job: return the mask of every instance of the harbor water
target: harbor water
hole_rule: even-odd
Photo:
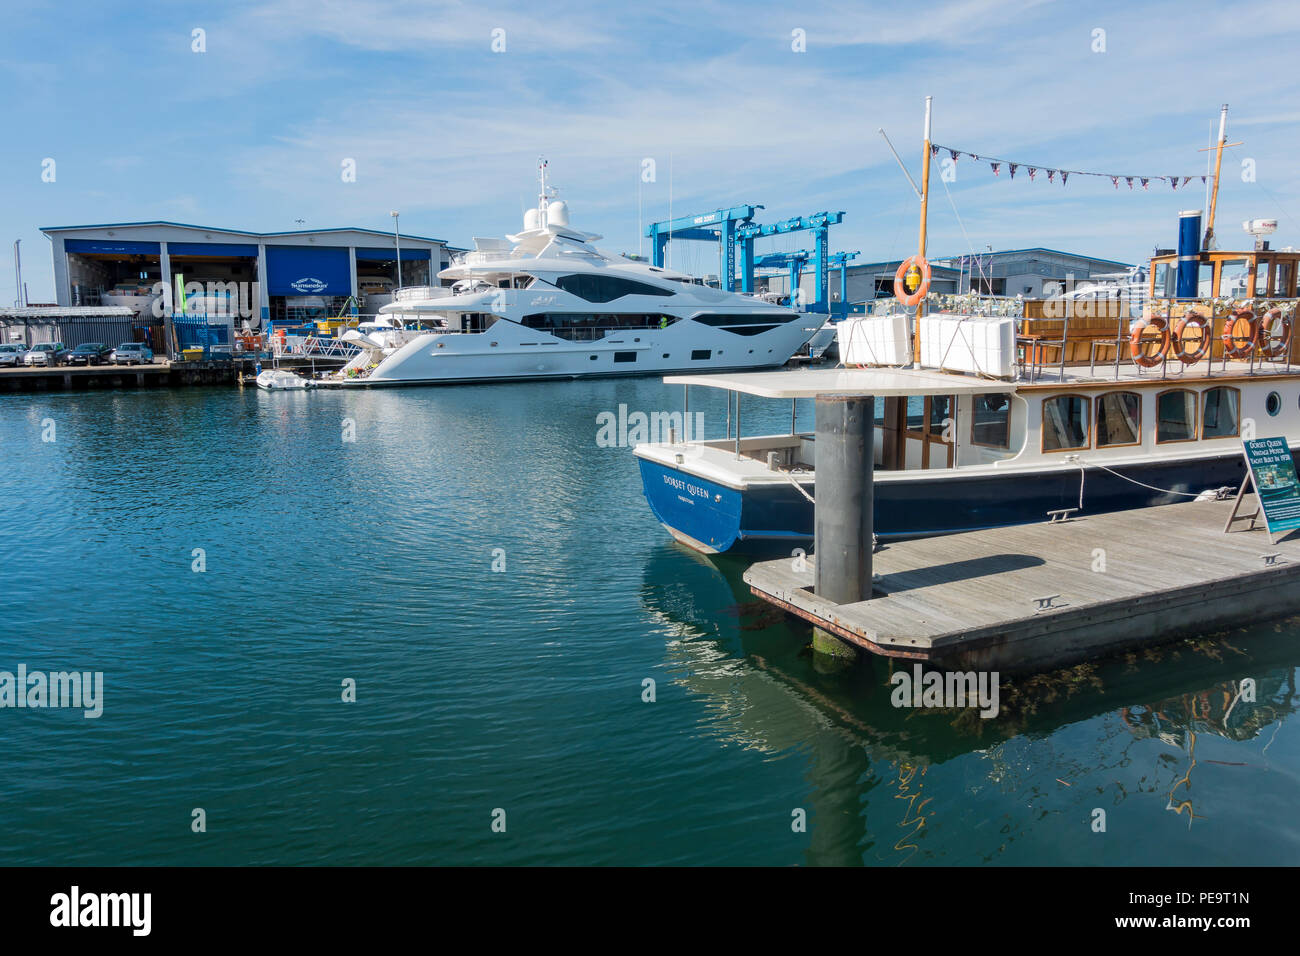
[[[102,715],[88,720],[80,709],[0,708],[1,864],[739,864],[743,865],[1294,864],[1300,861],[1300,742],[1295,717],[1300,621],[1260,621],[1260,609],[1243,606],[1240,628],[1052,674],[1003,682],[1001,716],[893,707],[887,661],[830,673],[809,651],[810,629],[753,598],[740,580],[743,559],[707,559],[675,544],[647,510],[632,449],[598,441],[600,412],[680,410],[681,391],[651,378],[444,388],[274,393],[228,388],[0,396],[0,671],[103,671]],[[789,405],[746,401],[745,434],[788,430]],[[712,437],[725,431],[724,397],[693,390],[690,403]]]

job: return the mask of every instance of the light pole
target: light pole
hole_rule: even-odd
[[[389,213],[394,218],[395,226],[395,241],[397,257],[397,286],[400,290],[402,286],[401,270],[399,212],[395,210]]]
[[[15,303],[16,307],[21,308],[26,305],[23,293],[23,288],[21,266],[20,247],[21,239],[17,239],[14,244],[14,258],[16,278],[16,296]]]

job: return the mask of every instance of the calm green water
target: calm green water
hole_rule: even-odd
[[[654,380],[295,394],[220,389],[0,396],[0,670],[103,670],[104,715],[88,721],[79,710],[0,710],[0,864],[1030,864],[1293,864],[1300,861],[1300,737],[1294,720],[1298,623],[1266,623],[1154,653],[1019,685],[1003,719],[982,722],[891,708],[883,662],[829,677],[813,667],[807,629],[750,600],[735,561],[709,562],[673,544],[646,509],[629,449],[595,447],[597,411],[678,409],[681,393]],[[722,402],[691,395],[713,435],[723,431]],[[1233,700],[1245,677],[1257,681],[1257,702]],[[788,406],[767,411],[771,430],[788,428]],[[206,810],[207,833],[191,832],[191,811]],[[1107,811],[1107,832],[1091,832],[1093,808]],[[746,409],[746,433],[765,424],[756,406]],[[357,702],[341,701],[343,680],[356,680]],[[505,809],[506,833],[492,832],[493,809]],[[794,810],[807,811],[807,832],[792,831]],[[657,701],[642,702],[644,679],[656,681]],[[494,548],[504,551],[505,571],[493,572]],[[344,442],[343,419],[355,422],[355,441]],[[191,570],[200,547],[207,571]]]

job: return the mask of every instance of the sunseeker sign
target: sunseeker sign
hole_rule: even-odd
[[[290,283],[290,287],[299,292],[308,294],[312,294],[322,292],[328,287],[328,283],[318,278],[310,277],[304,277]]]

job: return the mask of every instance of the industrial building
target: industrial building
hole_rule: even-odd
[[[1132,268],[1131,264],[1038,247],[931,259],[932,274],[931,291],[940,294],[976,292],[1001,296],[1023,296],[1030,299],[1051,297],[1063,293],[1068,281],[1080,281],[1102,274],[1124,273]],[[893,281],[901,260],[848,264],[845,284],[849,303],[859,303],[893,295]],[[789,281],[783,275],[768,277],[768,290],[782,294],[788,293]],[[838,269],[831,273],[830,285],[832,301],[840,301],[840,278]],[[805,295],[812,295],[814,278],[805,274],[799,281]]]
[[[218,283],[240,299],[239,317],[256,321],[299,321],[347,309],[350,298],[363,312],[389,301],[393,287],[436,284],[436,273],[449,265],[450,251],[445,240],[354,227],[263,233],[159,221],[47,227],[40,230],[51,240],[57,303],[61,306],[94,306],[133,302],[159,288],[171,289],[178,274],[188,283]]]

